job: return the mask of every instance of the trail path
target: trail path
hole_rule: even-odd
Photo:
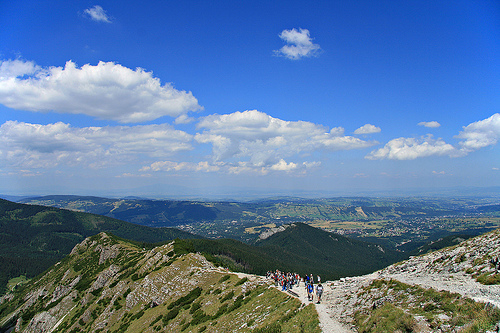
[[[330,281],[323,283],[324,291],[321,304],[315,304],[319,319],[322,332],[329,333],[353,333],[357,331],[353,327],[353,315],[358,307],[354,304],[358,301],[357,292],[364,286],[370,284],[373,280],[383,278],[388,279],[392,278],[413,285],[419,285],[425,288],[433,288],[437,290],[445,290],[458,293],[464,296],[500,307],[500,285],[481,285],[470,276],[462,272],[442,274],[426,272],[423,266],[426,262],[418,263],[414,259],[412,263],[413,271],[398,269],[392,266],[368,275],[344,278],[336,281]],[[303,282],[299,287],[295,286],[289,295],[297,298],[304,304],[314,303],[307,300],[307,294]],[[253,275],[239,273],[240,278],[245,276],[249,277]],[[257,277],[263,279],[266,277]]]
[[[299,287],[295,286],[291,291],[297,295],[290,294],[294,297],[298,298],[303,304],[309,304],[314,302],[316,310],[318,314],[320,325],[322,332],[327,333],[352,333],[355,332],[342,324],[332,316],[330,308],[327,305],[324,300],[325,292],[323,295],[323,302],[319,304],[316,303],[317,299],[315,294],[313,302],[307,299],[307,294],[303,282]]]
[[[303,304],[307,305],[314,302],[315,307],[318,314],[319,319],[320,323],[320,327],[323,333],[353,333],[355,332],[335,319],[334,314],[331,309],[325,301],[325,297],[327,293],[326,283],[324,284],[325,288],[325,291],[323,295],[323,302],[319,304],[315,303],[317,301],[316,294],[313,301],[309,301],[307,298],[307,294],[303,282],[300,286],[296,286],[292,288],[291,292],[287,294],[300,300]],[[258,279],[266,280],[267,279],[264,277],[250,274],[242,273],[236,273],[239,278],[247,277],[249,280],[253,280]],[[281,291],[281,287],[276,288]]]

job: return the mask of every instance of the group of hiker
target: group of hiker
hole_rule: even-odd
[[[314,301],[314,295],[315,291],[313,274],[307,275],[303,277],[296,273],[285,273],[278,270],[274,272],[268,271],[266,277],[275,281],[275,286],[283,291],[291,291],[295,285],[298,287],[300,286],[300,282],[304,283],[304,286],[306,290],[308,299],[310,301]],[[319,275],[317,277],[316,296],[318,305],[320,303],[324,288],[321,283],[321,279]]]

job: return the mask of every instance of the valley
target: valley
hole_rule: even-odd
[[[246,202],[228,201],[185,201],[134,199],[118,199],[72,196],[45,196],[24,199],[19,202],[61,208],[103,215],[142,225],[157,227],[172,227],[208,238],[218,239],[223,238],[236,239],[250,244],[256,241],[260,234],[280,225],[300,222],[331,232],[383,245],[398,251],[410,252],[430,241],[434,241],[449,234],[477,235],[496,228],[500,226],[500,209],[499,200],[497,196],[473,197],[382,197],[378,198],[364,197],[346,197],[309,199],[290,197],[270,198]]]

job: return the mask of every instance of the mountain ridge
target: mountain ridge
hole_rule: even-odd
[[[136,331],[148,332],[167,331],[171,332],[192,331],[257,331],[262,327],[277,325],[285,331],[298,333],[303,329],[313,332],[319,332],[317,315],[312,307],[303,307],[300,302],[270,287],[270,282],[264,278],[251,276],[242,278],[215,266],[198,253],[187,253],[173,242],[148,250],[105,233],[101,233],[86,239],[74,247],[70,255],[54,266],[45,274],[33,280],[15,292],[0,298],[0,324],[3,329],[13,328],[21,332],[70,332],[91,331],[95,332]]]

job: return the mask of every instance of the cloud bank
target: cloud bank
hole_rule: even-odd
[[[194,135],[178,130],[167,124],[154,125],[118,126],[74,128],[67,124],[61,122],[45,125],[8,121],[0,126],[0,167],[29,168],[54,168],[60,166],[78,166],[100,168],[129,164],[138,164],[137,170],[141,172],[217,172],[237,174],[245,173],[294,172],[302,173],[309,169],[319,167],[321,163],[311,159],[313,154],[365,148],[378,144],[374,141],[367,141],[344,135],[344,128],[337,127],[330,130],[325,126],[303,121],[284,121],[255,110],[222,115],[212,115],[202,118],[197,125],[199,132]],[[194,150],[196,144],[208,144],[212,147],[211,162],[205,161],[206,156],[194,155],[198,162],[182,162],[171,160],[171,156],[177,158],[180,153]]]
[[[191,92],[177,90],[170,84],[161,85],[160,80],[154,77],[151,72],[147,72],[140,68],[133,70],[112,62],[100,62],[95,66],[87,64],[79,68],[72,61],[68,61],[64,67],[41,68],[33,63],[19,60],[8,60],[0,63],[0,103],[10,108],[21,110],[44,112],[54,111],[59,113],[82,114],[106,120],[113,120],[122,123],[136,123],[150,121],[165,116],[185,118],[189,112],[203,109]]]
[[[280,49],[274,51],[274,54],[278,56],[282,56],[292,60],[297,60],[306,57],[310,57],[317,56],[321,49],[319,45],[313,43],[310,34],[309,30],[305,29],[298,29],[300,30],[295,29],[289,30],[284,30],[280,33],[279,37],[287,44]]]
[[[52,168],[60,165],[89,167],[94,168],[105,167],[137,161],[144,158],[155,159],[167,157],[179,152],[191,150],[192,135],[175,129],[166,124],[158,125],[102,127],[96,127],[74,128],[67,124],[61,122],[45,125],[33,124],[14,121],[8,121],[0,127],[0,165],[21,168]]]
[[[365,158],[372,160],[382,159],[405,160],[410,160],[423,157],[436,156],[444,156],[455,157],[464,156],[479,149],[496,144],[500,138],[500,114],[497,113],[486,119],[472,123],[462,128],[464,129],[455,137],[463,140],[458,143],[458,147],[447,143],[442,138],[434,139],[432,135],[428,135],[420,138],[399,138],[391,140],[382,148],[375,150],[368,154]]]
[[[455,148],[451,145],[446,143],[440,138],[435,140],[431,135],[419,139],[415,138],[399,138],[391,140],[382,148],[371,152],[366,158],[372,160],[382,159],[405,160],[412,160],[417,158],[438,155],[438,156],[449,155],[455,152]]]
[[[456,138],[465,139],[459,143],[464,153],[468,153],[491,145],[495,145],[500,139],[500,113],[497,113],[486,119],[472,123],[465,127],[463,129]]]
[[[195,140],[200,143],[211,144],[213,149],[213,157],[215,161],[233,161],[244,162],[240,167],[270,168],[274,170],[291,170],[299,167],[298,163],[291,164],[285,159],[300,155],[323,151],[332,151],[358,149],[373,146],[376,142],[366,141],[350,136],[345,136],[343,127],[334,128],[329,131],[326,127],[309,122],[301,121],[286,121],[272,117],[262,112],[255,110],[251,110],[223,115],[216,114],[205,117],[196,126],[204,131],[195,135]],[[311,166],[315,163],[304,166]]]

